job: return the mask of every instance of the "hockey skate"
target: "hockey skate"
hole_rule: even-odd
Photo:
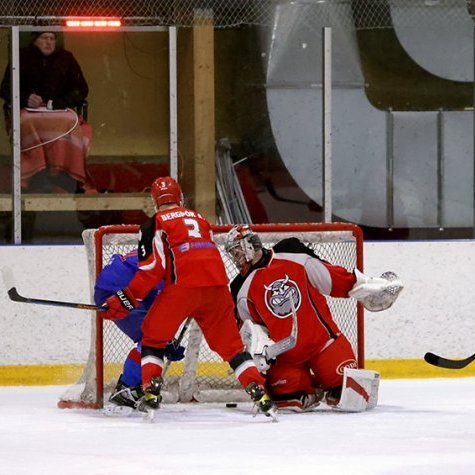
[[[264,388],[256,383],[254,382],[247,385],[246,391],[251,397],[255,404],[258,410],[268,417],[271,417],[273,422],[277,422],[277,407],[266,392]]]
[[[146,421],[153,422],[154,418],[155,412],[160,406],[162,399],[161,393],[161,389],[163,382],[163,378],[155,376],[151,378],[150,386],[146,388],[143,396],[140,400],[138,404],[138,409],[145,413],[144,420]]]
[[[325,401],[328,406],[332,407],[336,407],[340,401],[341,395],[342,387],[336,387],[328,390],[325,394]]]
[[[141,385],[130,387],[121,381],[120,377],[116,386],[109,399],[110,404],[104,407],[104,415],[115,415],[128,416],[138,408],[139,400],[145,395]]]
[[[320,403],[324,396],[324,391],[319,388],[317,388],[314,393],[307,393],[299,395],[295,395],[295,397],[286,399],[275,399],[275,403],[279,411],[292,412],[298,412],[296,413],[312,411],[321,404]]]

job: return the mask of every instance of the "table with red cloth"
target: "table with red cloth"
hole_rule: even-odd
[[[92,127],[72,110],[22,109],[20,113],[21,141],[21,184],[23,188],[27,188],[29,179],[37,173],[47,168],[53,177],[63,171],[79,182],[85,192],[94,192],[95,188],[87,174],[86,167],[86,158],[89,152],[92,135]]]

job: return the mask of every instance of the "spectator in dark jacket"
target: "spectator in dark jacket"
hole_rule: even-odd
[[[20,50],[20,107],[38,108],[47,106],[49,101],[52,101],[51,108],[56,109],[74,108],[82,103],[88,94],[88,86],[81,69],[78,63],[71,52],[56,46],[56,34],[52,32],[35,32],[32,36],[32,40],[29,46]],[[8,66],[1,85],[1,97],[10,104],[10,74]]]
[[[20,50],[20,90],[22,162],[21,166],[22,186],[27,191],[77,191],[95,191],[88,179],[85,167],[85,159],[89,150],[91,137],[91,128],[77,112],[88,95],[88,85],[78,63],[72,53],[57,45],[56,32],[34,32],[29,46]],[[0,95],[5,101],[7,129],[11,129],[8,121],[11,104],[11,87],[10,66],[7,66],[0,88]]]

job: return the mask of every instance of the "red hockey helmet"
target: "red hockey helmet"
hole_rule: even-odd
[[[184,199],[183,198],[183,194],[180,186],[173,177],[166,176],[168,177],[160,177],[156,179],[153,183],[151,187],[151,196],[157,209],[162,205],[166,204],[175,203],[179,205],[179,206],[183,206]]]

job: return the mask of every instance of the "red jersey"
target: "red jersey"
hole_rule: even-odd
[[[294,238],[279,242],[273,250],[264,250],[263,258],[250,271],[245,277],[240,276],[233,281],[231,288],[235,299],[238,314],[241,319],[249,319],[266,326],[272,339],[278,341],[290,335],[292,327],[292,307],[290,302],[292,298],[296,310],[298,325],[297,345],[279,358],[296,362],[307,359],[312,355],[318,353],[333,339],[341,333],[330,312],[325,295],[336,297],[347,297],[356,280],[354,274],[339,266],[335,266],[321,260],[311,253],[310,249]]]
[[[167,284],[173,284],[184,287],[206,287],[223,285],[227,286],[228,282],[224,265],[219,252],[214,242],[210,224],[198,212],[182,207],[175,207],[156,213],[152,220],[142,226],[139,244],[139,271],[129,285],[130,290],[136,298],[141,298],[148,293],[147,289],[151,288],[164,277]]]

